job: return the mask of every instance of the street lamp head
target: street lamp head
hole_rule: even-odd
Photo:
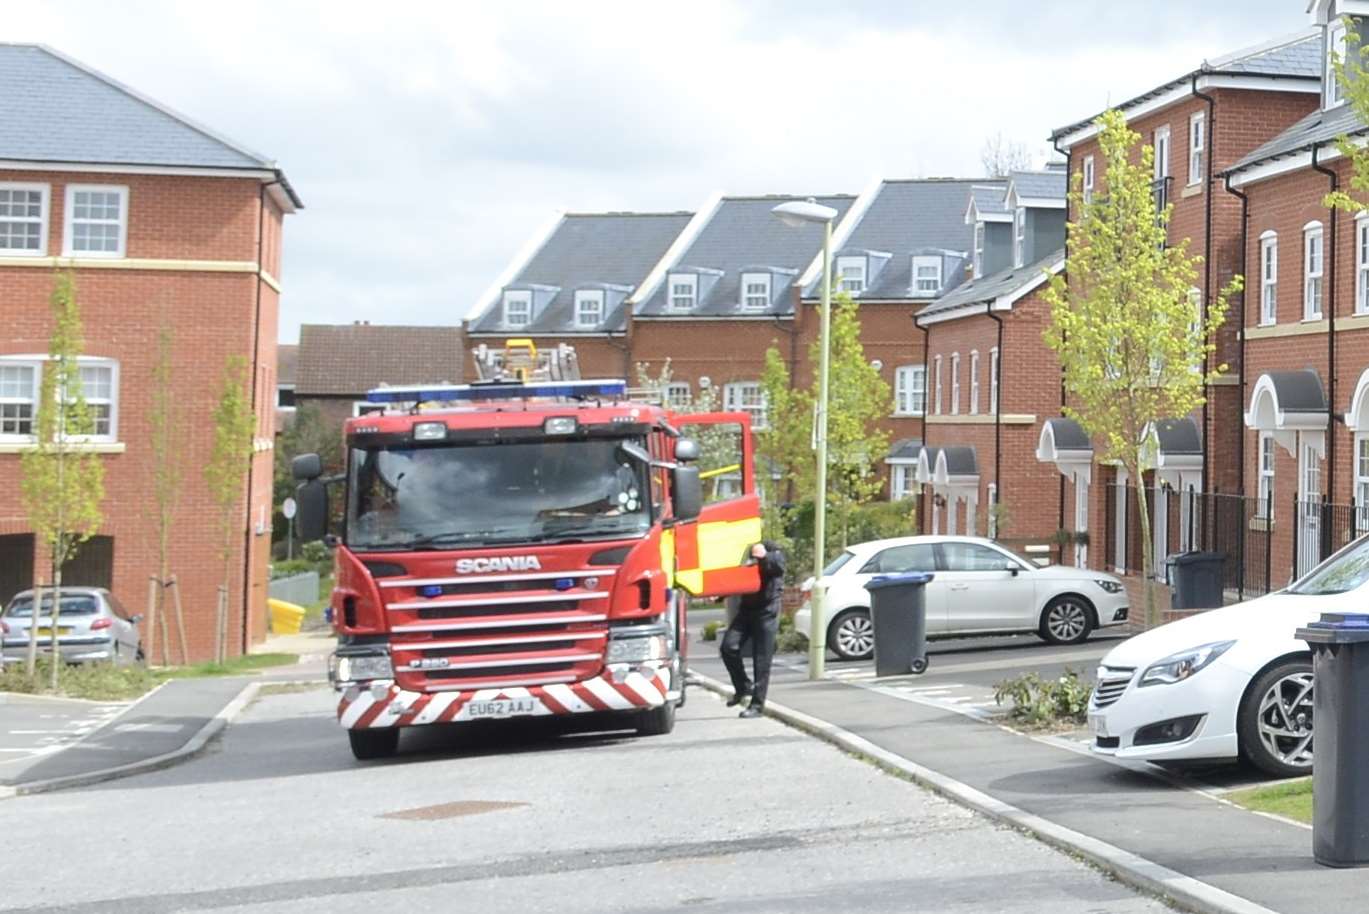
[[[806,201],[792,201],[780,204],[772,209],[772,213],[778,217],[785,225],[792,227],[801,227],[806,224],[814,223],[818,224],[833,222],[839,213],[836,209],[816,203],[814,199],[810,198]]]

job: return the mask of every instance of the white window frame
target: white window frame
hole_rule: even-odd
[[[990,352],[990,394],[989,413],[997,416],[999,409],[999,377],[1000,355],[998,347],[993,347]]]
[[[958,415],[960,406],[960,356],[959,352],[953,352],[951,359],[951,415]]]
[[[575,323],[578,328],[591,328],[598,327],[603,322],[605,314],[605,294],[603,290],[578,290],[575,294]],[[592,310],[585,307],[593,305]],[[587,321],[586,316],[593,317]]]
[[[42,368],[45,357],[0,357],[0,367],[28,368],[32,374],[31,397],[7,397],[0,393],[0,405],[30,404],[30,410],[28,421],[31,428],[37,430],[38,410],[41,397]],[[30,442],[36,439],[36,432],[25,433],[5,432],[0,428],[0,442]]]
[[[667,282],[667,308],[672,311],[691,311],[697,306],[698,298],[698,274],[688,273],[673,273],[668,275]],[[683,289],[687,286],[687,292]]]
[[[120,370],[118,360],[81,356],[78,360],[78,369],[98,368],[110,370],[110,394],[108,398],[93,398],[88,395],[84,396],[88,407],[95,405],[109,405],[109,429],[107,433],[78,436],[78,440],[106,443],[118,442],[119,406],[119,390]]]
[[[973,273],[975,278],[982,277],[983,259],[986,237],[986,224],[981,221],[976,221],[974,229]]]
[[[63,254],[69,257],[114,259],[126,257],[129,216],[129,187],[120,185],[102,185],[68,184],[65,191]],[[118,223],[118,244],[116,251],[78,251],[74,249],[74,228],[77,221],[75,217],[75,196],[82,192],[114,193],[119,197],[120,216]],[[93,220],[87,219],[79,221],[95,224],[109,224],[109,220]]]
[[[916,492],[915,473],[915,467],[905,464],[896,464],[892,467],[891,478],[891,487],[890,494],[893,501],[903,500],[912,497]]]
[[[942,258],[937,255],[913,255],[912,260],[912,288],[915,297],[935,297],[940,291],[943,284],[942,265]],[[935,287],[924,288],[924,280],[920,275],[921,268],[935,268]]]
[[[943,389],[942,360],[942,356],[938,355],[934,357],[934,411],[936,415],[941,415],[943,411],[943,398],[942,393]]]
[[[505,290],[503,294],[502,304],[504,325],[509,328],[521,328],[529,326],[532,320],[533,293],[529,290]],[[513,305],[520,305],[521,319],[517,321],[513,319],[514,311],[511,307]]]
[[[730,382],[724,386],[723,406],[726,412],[746,412],[752,416],[752,429],[757,430],[768,429],[768,404],[764,389],[759,381]],[[754,397],[757,402],[747,402],[750,397]]]
[[[1325,252],[1323,226],[1318,220],[1304,225],[1304,311],[1303,320],[1308,321],[1321,320],[1324,314],[1324,286]]]
[[[1265,326],[1277,324],[1278,239],[1277,233],[1271,230],[1260,235],[1261,267],[1260,325]]]
[[[836,273],[838,277],[838,289],[854,295],[858,295],[864,292],[867,286],[868,279],[867,268],[867,258],[863,256],[848,256],[837,257]]]
[[[748,272],[741,274],[740,291],[740,308],[747,311],[762,311],[768,309],[772,303],[771,295],[772,293],[771,274],[762,272]],[[753,291],[752,286],[763,286],[763,292],[758,290]]]
[[[1014,268],[1024,267],[1026,231],[1026,207],[1018,206],[1014,213]]]
[[[289,391],[293,393],[296,392],[296,385],[292,383],[277,383],[276,388],[275,410],[282,412],[293,412],[297,410],[297,405],[282,405],[280,402],[280,396],[282,392]]]
[[[384,412],[386,408],[386,404],[363,400],[361,401],[353,401],[352,406],[352,417],[354,418],[371,414],[379,414]]]
[[[1356,237],[1356,283],[1355,314],[1369,314],[1369,213],[1361,212],[1356,218],[1355,225]]]
[[[35,257],[46,256],[48,249],[50,214],[50,195],[51,189],[49,184],[26,182],[0,182],[0,191],[13,191],[38,192],[40,196],[40,214],[38,218],[38,237],[39,245],[36,249],[20,248],[0,248],[0,257]],[[20,218],[9,216],[0,218],[0,222],[29,224],[35,220],[28,217]]]
[[[679,381],[672,381],[666,385],[664,393],[665,405],[669,408],[686,408],[692,405],[692,389],[689,382]]]
[[[969,413],[973,415],[979,414],[979,396],[980,392],[979,371],[980,358],[978,350],[972,350],[970,356],[970,390]]]
[[[1347,100],[1342,86],[1336,76],[1333,64],[1333,55],[1338,55],[1344,62],[1346,54],[1346,42],[1347,30],[1344,21],[1338,21],[1328,25],[1324,78],[1324,109],[1328,110],[1344,104]]]
[[[1201,184],[1205,177],[1206,143],[1206,112],[1200,111],[1190,115],[1188,136],[1189,146],[1189,164],[1188,185],[1193,186]]]
[[[1356,525],[1359,533],[1369,529],[1369,434],[1360,433],[1355,435],[1355,455],[1354,500],[1358,516]]]
[[[1269,507],[1275,491],[1276,445],[1272,432],[1261,432],[1258,437],[1257,461],[1257,508],[1263,518],[1273,515]]]
[[[1170,177],[1171,126],[1167,124],[1155,130],[1152,139],[1152,146],[1154,153],[1154,176],[1157,181]]]
[[[1094,155],[1088,155],[1083,158],[1082,169],[1082,177],[1083,199],[1086,203],[1091,202],[1093,197],[1095,176]]]
[[[908,365],[898,367],[895,372],[895,416],[924,416],[926,407],[926,371],[924,365]]]

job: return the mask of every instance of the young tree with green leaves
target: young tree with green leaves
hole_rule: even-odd
[[[256,419],[251,403],[247,360],[243,356],[235,355],[228,358],[216,407],[213,412],[214,441],[210,457],[203,469],[205,479],[218,512],[221,557],[223,562],[223,581],[220,587],[216,617],[215,658],[218,663],[226,659],[233,555],[236,543],[246,526],[244,480],[253,454]]]
[[[1100,461],[1117,463],[1136,484],[1142,548],[1147,625],[1158,623],[1153,586],[1152,539],[1143,474],[1153,469],[1156,423],[1186,416],[1204,403],[1204,362],[1215,350],[1212,338],[1225,320],[1229,298],[1243,287],[1240,275],[1212,297],[1204,320],[1197,284],[1202,257],[1188,254],[1189,241],[1166,243],[1171,206],[1158,213],[1152,185],[1153,149],[1146,145],[1134,156],[1140,136],[1129,128],[1122,113],[1111,109],[1097,120],[1104,181],[1090,199],[1085,199],[1081,173],[1074,174],[1068,199],[1075,218],[1067,225],[1069,248],[1067,275],[1053,276],[1044,294],[1053,318],[1045,340],[1060,356],[1068,398],[1065,414],[1079,422],[1093,441]],[[1210,367],[1211,377],[1226,371],[1225,364]]]
[[[47,547],[50,564],[52,613],[50,623],[52,656],[50,688],[57,689],[61,659],[58,642],[63,566],[74,558],[80,546],[96,533],[103,519],[100,506],[104,496],[104,468],[100,457],[89,449],[88,440],[96,431],[95,420],[85,399],[79,360],[83,350],[83,331],[74,278],[69,271],[57,274],[50,302],[54,325],[42,376],[33,447],[21,454],[21,498],[38,541]],[[35,677],[39,614],[43,603],[41,587],[35,597],[27,655],[27,671]]]
[[[148,608],[146,655],[150,663],[154,655],[160,626],[163,663],[167,662],[170,654],[167,589],[170,578],[170,547],[182,481],[181,443],[182,411],[173,376],[174,336],[170,324],[163,324],[158,333],[156,359],[153,366],[152,404],[149,411],[152,487],[157,559],[156,597]],[[183,621],[178,619],[182,644],[182,663],[187,662]]]
[[[1344,55],[1333,51],[1332,67],[1336,89],[1346,101],[1355,114],[1359,125],[1369,125],[1369,79],[1364,78],[1369,74],[1363,62],[1363,39],[1355,27],[1353,19],[1346,17],[1346,51]],[[1328,207],[1355,214],[1361,213],[1369,202],[1369,148],[1345,134],[1336,140],[1338,151],[1351,163],[1350,189],[1336,191],[1325,195],[1324,204]]]

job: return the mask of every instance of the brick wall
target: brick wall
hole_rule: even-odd
[[[186,264],[171,270],[80,268],[74,272],[84,325],[86,354],[119,361],[118,440],[124,451],[104,455],[106,495],[100,534],[114,537],[113,588],[128,606],[143,611],[149,576],[156,572],[149,414],[153,395],[152,373],[160,328],[170,326],[174,340],[173,381],[179,410],[177,454],[183,479],[171,549],[171,569],[180,579],[192,660],[212,653],[215,589],[224,576],[214,510],[202,471],[212,446],[212,414],[227,357],[238,354],[250,360],[259,439],[268,443],[273,437],[278,294],[252,272],[215,272]],[[60,255],[66,182],[123,185],[129,187],[127,259],[257,262],[258,226],[264,224],[263,259],[279,279],[281,212],[270,204],[263,215],[259,183],[243,179],[22,172],[0,172],[0,179],[50,183],[49,255]],[[271,496],[271,451],[263,448],[252,461],[250,490],[244,473],[241,517],[230,554],[230,652],[264,635]],[[0,339],[0,355],[46,353],[52,325],[48,301],[54,282],[50,267],[19,266],[10,258],[0,260],[0,286],[5,292],[6,333]],[[17,496],[0,503],[0,534],[30,531]],[[19,492],[19,456],[0,452],[0,491]],[[41,555],[35,569],[40,581],[48,578]],[[264,519],[265,534],[254,533]]]

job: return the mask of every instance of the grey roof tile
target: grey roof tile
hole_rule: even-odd
[[[1010,174],[1010,185],[1015,191],[1018,197],[1033,199],[1047,199],[1064,201],[1067,193],[1067,176],[1063,169],[1048,169],[1044,171],[1015,171]]]
[[[1196,422],[1189,416],[1181,419],[1163,420],[1155,424],[1156,436],[1161,453],[1170,456],[1202,454],[1201,435]]]
[[[976,185],[988,186],[984,180],[937,179],[885,180],[843,246],[841,251],[879,251],[893,255],[858,298],[864,300],[909,299],[911,284],[911,254],[952,252],[961,259],[956,267],[942,271],[951,287],[965,274],[963,264],[973,244],[973,226],[965,224],[964,217],[970,193]],[[820,292],[820,277],[804,290],[804,299],[815,298]],[[1000,199],[1006,185],[998,183]]]
[[[1005,215],[1009,213],[1006,203],[1006,180],[995,182],[978,182],[972,185],[971,193],[977,212],[984,216],[997,215]]]
[[[301,326],[296,383],[297,396],[358,396],[383,384],[462,383],[465,337],[460,326],[394,326],[365,324],[327,325],[305,325]]]
[[[1019,268],[1010,268],[991,275],[967,282],[919,311],[917,317],[924,317],[984,303],[990,303],[1002,296],[1012,294],[1032,282],[1039,281],[1044,273],[1063,261],[1064,250],[1057,250],[1045,258]]]
[[[1330,110],[1317,110],[1308,115],[1277,136],[1251,152],[1222,174],[1233,174],[1259,163],[1304,151],[1313,145],[1329,144],[1340,136],[1365,132],[1366,126],[1358,117],[1350,104],[1344,104]]]
[[[619,300],[595,333],[623,332],[626,326],[625,298],[649,274],[692,217],[688,212],[568,214],[516,275],[509,286],[542,285],[559,290],[530,326],[518,328],[518,333],[546,334],[586,332],[575,325],[574,294],[577,289],[611,286],[620,290]],[[470,333],[509,333],[502,320],[502,297],[498,297],[471,325]]]
[[[1083,428],[1076,420],[1065,417],[1057,417],[1046,420],[1045,424],[1050,427],[1055,446],[1057,451],[1093,451],[1091,440]]]
[[[667,282],[663,281],[636,309],[637,316],[661,316],[728,317],[742,314],[783,315],[793,314],[792,287],[798,276],[821,250],[823,228],[818,223],[796,228],[785,225],[770,211],[779,204],[805,196],[770,195],[755,197],[724,197],[707,223],[670,268],[686,266],[722,272],[705,295],[702,290],[696,309],[684,315],[667,310]],[[766,266],[781,271],[772,283],[771,307],[762,311],[742,311],[740,304],[740,275],[746,267]],[[838,222],[855,200],[854,195],[828,195],[815,198],[818,203],[838,210]]]
[[[903,438],[893,442],[886,460],[891,461],[915,461],[922,449],[922,440],[918,438]]]

